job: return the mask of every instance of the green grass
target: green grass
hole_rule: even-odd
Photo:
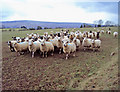
[[[13,29],[16,31],[10,31],[2,32],[2,41],[5,42],[5,41],[12,40],[12,36],[15,36],[26,37],[26,34],[35,33],[39,33],[41,35],[45,34],[43,33],[46,32],[50,33],[50,31],[57,32],[61,30],[59,29],[50,29],[36,30],[29,30],[23,31],[19,31],[18,32],[19,28],[15,28],[17,29]],[[87,31],[94,30],[93,28],[77,28],[74,30],[79,30],[83,32],[83,31]],[[119,29],[117,27],[113,27],[111,28],[112,32],[116,31]],[[8,30],[11,28],[5,28],[7,29],[2,29],[4,30]],[[70,31],[72,31],[72,28],[69,28]],[[108,37],[109,37],[111,36],[105,35]],[[103,28],[99,28],[100,30]],[[106,28],[105,27],[105,29],[106,29]]]

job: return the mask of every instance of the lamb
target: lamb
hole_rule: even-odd
[[[66,60],[67,60],[70,53],[73,53],[73,57],[74,55],[75,57],[76,47],[75,43],[71,42],[73,43],[69,43],[68,41],[63,41],[63,51],[66,55]]]
[[[40,40],[39,39],[40,45],[40,50],[43,54],[42,58],[43,56],[44,58],[44,53],[46,56],[47,58],[47,54],[50,50],[52,52],[51,55],[53,55],[54,49],[54,47],[52,43],[44,40],[44,39]]]
[[[14,47],[15,51],[18,53],[19,56],[21,52],[26,51],[28,50],[28,46],[29,46],[28,42],[22,42],[20,43],[15,43]]]
[[[118,36],[118,32],[114,32],[113,35],[115,37],[117,37]]]
[[[93,51],[98,50],[101,46],[101,40],[97,39],[95,41],[94,38],[92,41],[92,45]]]
[[[85,50],[87,49],[85,48],[90,48],[92,45],[92,39],[86,38],[86,36],[83,40],[82,45],[84,49]]]
[[[36,42],[31,41],[30,43],[29,41],[29,51],[32,52],[32,59],[34,57],[34,53],[38,50],[40,50],[40,42],[38,41],[34,41]]]

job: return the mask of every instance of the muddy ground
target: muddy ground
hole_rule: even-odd
[[[57,49],[54,53],[54,57],[49,54],[47,58],[42,58],[39,53],[35,53],[35,57],[33,58],[32,58],[30,53],[26,53],[23,55],[17,56],[16,52],[11,52],[5,42],[2,43],[3,48],[2,51],[3,56],[2,61],[2,84],[3,90],[62,90],[85,90],[83,89],[92,90],[114,90],[118,89],[118,54],[116,50],[118,47],[117,38],[113,38],[112,35],[108,35],[104,34],[101,36],[102,44],[100,51],[92,52],[94,51],[90,50],[84,51],[81,47],[76,53],[76,57],[73,57],[71,54],[69,60],[65,60],[65,55],[64,53],[60,54],[59,55]],[[113,52],[115,52],[115,55],[111,56],[109,55]]]

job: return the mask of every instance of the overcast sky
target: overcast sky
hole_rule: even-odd
[[[80,22],[89,23],[93,23],[93,21],[101,19],[105,21],[108,20],[110,20],[117,24],[118,20],[118,1],[120,0],[92,0],[92,2],[88,1],[89,0],[84,0],[84,2],[80,0],[4,0],[0,1],[0,14],[3,14],[0,16],[2,19],[2,21],[22,20],[32,20],[43,21],[60,22]]]

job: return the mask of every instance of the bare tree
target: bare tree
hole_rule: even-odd
[[[103,20],[101,19],[99,21],[98,19],[98,24],[101,28],[102,23],[103,25]]]
[[[116,24],[114,22],[107,20],[105,23],[106,26],[114,26]]]
[[[101,27],[102,23],[103,25],[103,20],[101,18],[100,20],[96,20],[92,22],[96,25],[98,25],[98,27]]]

